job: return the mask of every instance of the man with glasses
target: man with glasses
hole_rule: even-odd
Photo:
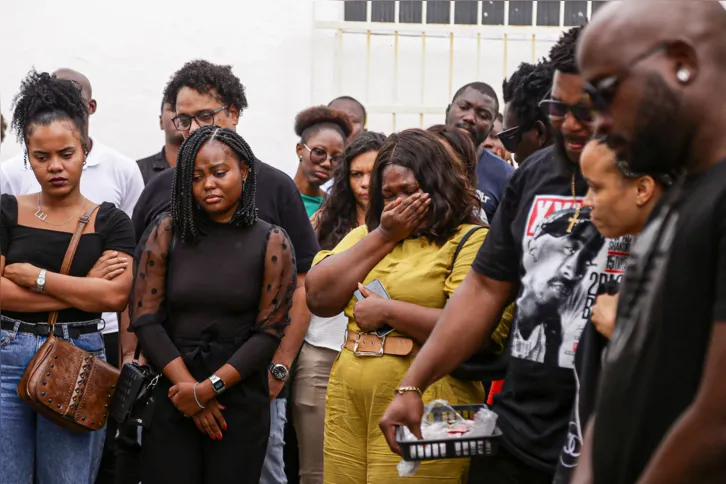
[[[555,70],[551,99],[544,104],[559,141],[556,145],[540,150],[512,175],[489,233],[464,282],[449,301],[434,330],[400,384],[400,394],[395,396],[380,425],[392,449],[397,450],[394,434],[395,425],[406,425],[418,435],[423,407],[419,393],[409,388],[424,389],[456,368],[475,351],[486,348],[504,309],[516,298],[517,312],[511,329],[508,352],[509,365],[501,392],[494,397],[493,410],[499,415],[498,424],[503,433],[499,455],[490,458],[474,459],[469,482],[551,484],[561,449],[566,437],[576,388],[573,372],[575,350],[601,283],[621,276],[607,265],[609,259],[621,245],[600,235],[590,221],[589,212],[581,208],[587,188],[579,169],[579,152],[591,133],[591,119],[580,118],[583,101],[583,83],[575,63],[575,48],[581,27],[567,32],[551,50],[550,57]]]
[[[516,161],[520,166],[535,152],[552,144],[553,138],[547,114],[540,108],[539,103],[550,95],[554,73],[554,69],[549,61],[540,61],[537,65],[522,63],[509,79],[503,81],[503,98],[505,102],[503,128],[498,137],[505,149],[514,155]]]
[[[310,316],[305,300],[304,277],[319,249],[318,243],[295,184],[286,174],[258,160],[253,160],[258,171],[256,199],[260,219],[283,228],[288,234],[295,250],[298,276],[297,288],[293,297],[293,306],[290,313],[291,323],[273,359],[269,376],[271,404],[271,429],[267,455],[262,474],[261,483],[286,483],[283,460],[283,434],[286,421],[286,386],[289,370],[309,325]],[[187,63],[175,73],[167,85],[164,94],[165,101],[175,107],[176,115],[172,121],[185,138],[201,126],[213,124],[225,128],[236,129],[241,112],[248,106],[244,88],[229,66],[211,64],[203,59]],[[138,240],[158,215],[169,210],[171,189],[175,174],[175,167],[162,172],[151,180],[142,194],[132,219]]]
[[[482,82],[475,82],[466,85],[459,89],[455,94],[450,105],[446,108],[446,124],[460,129],[470,136],[475,148],[485,142],[492,130],[496,116],[499,111],[498,97],[492,87]],[[481,200],[483,209],[489,222],[493,221],[494,215],[501,200],[505,185],[514,170],[508,163],[484,149],[480,154],[476,169],[477,175],[477,193]]]
[[[592,97],[598,131],[633,172],[656,172],[685,171],[685,175],[667,192],[635,244],[619,301],[615,329],[605,355],[595,411],[585,434],[585,444],[573,482],[665,484],[726,482],[726,393],[723,378],[726,373],[726,137],[726,94],[722,88],[726,73],[726,12],[718,2],[657,2],[652,0],[605,5],[586,30],[578,52],[587,91]]]

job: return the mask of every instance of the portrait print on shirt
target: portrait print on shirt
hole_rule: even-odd
[[[577,198],[577,207],[572,197],[543,195],[537,195],[532,203],[525,227],[522,243],[525,274],[522,280],[522,289],[518,299],[511,349],[513,357],[564,368],[574,368],[574,357],[582,330],[589,319],[600,285],[611,279],[622,279],[630,241],[604,239],[590,221],[590,211],[581,207],[582,198]]]

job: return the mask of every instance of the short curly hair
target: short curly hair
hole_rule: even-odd
[[[520,127],[525,130],[532,128],[538,120],[547,126],[549,122],[543,111],[539,107],[539,102],[547,96],[552,86],[554,74],[554,69],[551,63],[543,60],[536,64],[522,63],[509,79],[503,80],[503,97],[505,104],[509,103],[509,109],[515,113]]]
[[[237,76],[233,73],[231,65],[223,65],[213,64],[205,60],[194,60],[187,63],[172,76],[164,90],[164,101],[172,106],[176,106],[177,96],[182,88],[187,87],[203,94],[211,94],[213,90],[215,97],[225,106],[234,106],[241,112],[248,107],[245,89]]]
[[[564,33],[555,45],[551,49],[549,53],[549,60],[555,70],[568,74],[579,74],[579,68],[576,61],[576,49],[578,40],[585,26],[578,26],[571,29]]]
[[[84,133],[88,115],[88,103],[83,99],[80,88],[72,81],[58,78],[46,72],[39,73],[32,69],[21,84],[20,91],[13,100],[13,115],[11,126],[15,133],[19,143],[25,143],[33,125],[48,125],[59,120],[71,120],[80,133]],[[86,150],[85,141],[81,135],[81,143]]]
[[[332,129],[340,133],[344,140],[347,140],[353,130],[351,122],[347,113],[337,110],[331,109],[325,106],[314,106],[306,109],[297,114],[295,119],[294,128],[296,135],[300,137],[303,142],[307,142],[308,139],[324,129]]]

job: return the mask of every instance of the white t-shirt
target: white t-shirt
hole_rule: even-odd
[[[93,144],[82,173],[81,182],[81,191],[84,196],[95,203],[110,202],[125,212],[131,217],[136,203],[144,187],[143,178],[136,162],[94,139]],[[0,164],[0,193],[5,193],[17,196],[40,192],[40,186],[30,166],[24,166],[24,153],[14,157]],[[105,327],[102,333],[113,333],[118,332],[118,323],[116,313],[104,313]]]
[[[304,340],[307,343],[314,346],[330,349],[336,351],[340,351],[345,341],[345,331],[348,323],[348,319],[343,312],[336,316],[328,318],[324,318],[312,315],[309,327]]]

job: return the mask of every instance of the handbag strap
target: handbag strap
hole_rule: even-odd
[[[476,226],[471,229],[463,236],[456,249],[453,257],[451,266],[453,271],[453,266],[454,266],[459,254],[471,236],[477,231],[481,229],[489,228],[485,226]]]
[[[93,213],[98,209],[99,205],[92,205],[79,217],[78,224],[69,244],[68,248],[64,257],[59,274],[66,275],[69,273],[80,239]],[[49,330],[49,335],[54,335],[54,329],[58,316],[58,311],[54,311],[49,314],[48,320]]]

